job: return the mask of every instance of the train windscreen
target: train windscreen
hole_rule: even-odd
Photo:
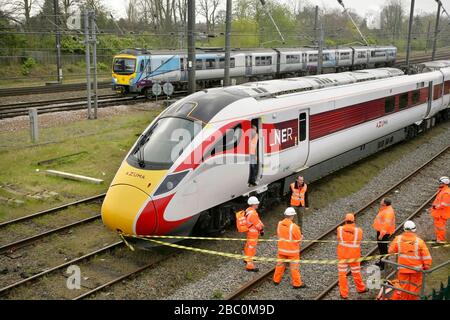
[[[113,69],[114,73],[121,74],[131,74],[135,72],[136,60],[137,59],[125,58],[115,58],[114,61],[113,65]]]
[[[143,168],[154,169],[168,169],[181,154],[184,150],[192,141],[197,134],[201,131],[202,127],[201,123],[196,122],[184,118],[170,117],[166,117],[159,120],[142,136],[128,159],[130,164]]]

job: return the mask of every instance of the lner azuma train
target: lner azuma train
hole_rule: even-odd
[[[155,83],[163,84],[167,82],[172,83],[177,91],[186,89],[188,76],[186,52],[175,50],[158,51],[141,49],[128,49],[113,57],[112,76],[112,85],[114,90],[123,94],[139,95],[144,94],[150,98],[153,94],[152,88]],[[318,49],[305,47],[301,48],[247,49],[243,50],[233,49],[231,53],[230,64],[230,75],[233,83],[242,83],[250,81],[264,80],[315,74],[318,62]],[[323,69],[328,72],[337,72],[395,65],[397,47],[389,46],[379,47],[369,46],[367,47],[348,47],[323,50]],[[219,86],[224,75],[225,59],[225,54],[222,48],[204,48],[197,50],[195,63],[197,87],[204,88]]]
[[[153,120],[126,156],[110,186],[102,206],[102,217],[104,224],[113,230],[128,235],[187,235],[197,231],[215,231],[223,229],[232,222],[235,210],[244,207],[246,196],[256,193],[265,205],[276,200],[289,191],[289,184],[301,173],[309,183],[405,139],[411,139],[449,117],[450,89],[450,61],[442,61],[427,69],[432,71],[407,76],[397,69],[389,68],[256,82],[223,88],[207,89],[188,96],[174,103]],[[252,124],[256,125],[259,133],[258,149],[258,179],[256,187],[248,187],[249,163],[249,130]]]

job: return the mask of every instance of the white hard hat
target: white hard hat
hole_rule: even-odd
[[[446,185],[450,184],[450,178],[446,176],[443,176],[439,178],[439,183],[448,184]]]
[[[415,232],[416,230],[416,226],[414,222],[409,220],[405,222],[403,229],[406,231],[410,231]]]
[[[290,207],[289,207],[285,210],[284,215],[287,216],[293,216],[297,214],[294,208]]]
[[[248,205],[256,205],[260,203],[258,199],[254,196],[250,196],[252,197],[249,197],[248,201]]]

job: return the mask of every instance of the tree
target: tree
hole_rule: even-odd
[[[3,14],[10,20],[21,25],[25,30],[29,30],[30,26],[30,22],[31,14],[32,10],[39,4],[37,0],[1,0],[0,3],[1,7],[4,11],[3,10]]]
[[[218,6],[221,2],[218,0],[200,0],[199,3],[199,12],[206,20],[206,32],[209,33],[213,32],[215,27],[216,21],[216,13]]]

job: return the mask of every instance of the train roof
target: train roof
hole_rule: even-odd
[[[125,49],[120,52],[116,55],[125,54],[137,56],[142,55],[186,55],[186,49],[167,49],[163,50],[159,49],[135,48],[128,48],[130,49]],[[300,52],[317,51],[318,49],[317,47],[309,46],[301,46],[303,47],[291,48],[276,47],[274,48],[232,48],[230,52],[237,53],[252,53],[267,52],[272,53],[276,51],[285,52]],[[341,47],[334,48],[328,47],[323,48],[324,51],[335,50],[369,49],[379,49],[396,48],[395,46],[391,46],[363,46]],[[197,47],[196,50],[196,54],[214,54],[223,55],[225,49],[221,47]]]
[[[376,69],[372,69],[338,73],[282,79],[278,80],[273,80],[258,82],[251,82],[236,86],[238,88],[254,98],[258,99],[299,92],[318,89],[322,88],[342,85],[359,82],[388,78],[396,76],[404,75],[403,71],[395,68],[380,68]]]

